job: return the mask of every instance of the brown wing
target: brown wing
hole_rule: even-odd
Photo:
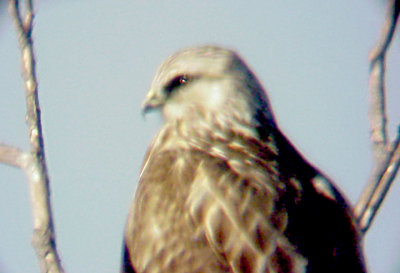
[[[275,195],[268,187],[260,188],[252,180],[251,174],[244,177],[237,173],[225,162],[219,159],[212,158],[202,161],[196,171],[187,203],[188,209],[195,225],[201,227],[211,248],[220,260],[228,264],[232,272],[250,272],[254,273],[275,272],[305,272],[306,260],[299,255],[283,234],[287,220],[285,212],[274,209]]]

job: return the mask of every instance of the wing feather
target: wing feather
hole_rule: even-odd
[[[260,273],[269,272],[305,272],[307,261],[296,252],[294,247],[289,243],[283,233],[286,224],[287,216],[283,211],[278,211],[274,209],[277,193],[271,190],[267,183],[273,183],[270,176],[265,174],[263,182],[266,186],[261,188],[259,182],[251,181],[260,179],[258,170],[258,177],[251,177],[251,163],[247,168],[242,159],[241,163],[247,175],[242,175],[229,166],[229,162],[215,157],[206,156],[205,160],[200,162],[195,174],[187,201],[188,210],[196,226],[201,226],[210,246],[219,258],[226,261],[234,272]]]

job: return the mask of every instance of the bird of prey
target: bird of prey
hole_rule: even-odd
[[[122,273],[220,273],[224,272],[257,273],[275,272],[290,273],[307,272],[311,273],[366,272],[359,234],[350,206],[334,185],[318,170],[305,160],[279,129],[266,94],[259,81],[240,56],[234,51],[214,46],[202,46],[182,50],[166,59],[159,68],[143,104],[143,110],[161,109],[164,119],[163,126],[149,148],[143,164],[137,189],[128,217],[124,235]]]

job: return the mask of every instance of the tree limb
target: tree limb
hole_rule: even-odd
[[[377,44],[370,53],[371,68],[370,73],[370,110],[369,110],[371,126],[371,137],[374,161],[374,167],[368,183],[354,209],[355,215],[358,221],[359,226],[363,234],[368,230],[380,206],[394,179],[399,167],[400,149],[399,147],[400,139],[399,135],[392,145],[388,140],[386,107],[385,96],[385,59],[392,41],[398,20],[400,9],[400,0],[388,0],[388,8],[380,39]]]
[[[9,12],[15,24],[19,44],[21,52],[22,66],[22,72],[25,88],[26,110],[27,110],[26,119],[30,137],[30,152],[24,154],[23,160],[14,165],[21,167],[25,172],[29,180],[30,192],[32,207],[34,231],[32,241],[40,266],[41,272],[46,273],[59,273],[63,272],[55,244],[55,236],[51,209],[49,183],[49,179],[46,165],[41,120],[37,83],[35,68],[35,62],[33,50],[33,41],[31,37],[33,22],[33,7],[32,0],[26,0],[24,12],[24,20],[22,20],[21,9],[18,0],[9,0]],[[14,156],[18,157],[15,149],[9,149]],[[7,150],[3,145],[3,150]],[[15,162],[19,161],[14,159]]]

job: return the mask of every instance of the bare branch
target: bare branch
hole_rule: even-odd
[[[385,59],[395,31],[398,20],[400,9],[400,0],[388,0],[388,8],[385,21],[382,28],[381,38],[370,54],[371,65],[370,78],[370,107],[371,137],[374,160],[374,167],[368,183],[354,209],[354,213],[358,220],[359,226],[363,233],[367,231],[395,177],[399,166],[399,135],[393,144],[390,144],[388,140],[386,107],[385,96]]]
[[[359,227],[364,234],[369,228],[377,212],[392,184],[395,178],[397,173],[400,166],[400,132],[395,141],[395,146],[391,154],[390,159],[385,170],[376,186],[374,192],[369,199],[364,211],[359,220]]]
[[[387,52],[393,38],[398,19],[400,8],[400,1],[396,0],[388,0],[387,14],[386,15],[384,24],[382,27],[380,39],[375,47],[371,51],[369,57],[372,63],[377,59],[384,56]]]
[[[24,156],[24,152],[19,149],[18,148],[7,145],[0,143],[0,162],[11,166],[16,167],[22,168],[22,157]]]
[[[384,55],[376,59],[374,59],[371,64],[370,79],[370,109],[369,113],[371,122],[371,138],[373,147],[373,151],[374,155],[378,160],[381,159],[381,154],[385,152],[385,148],[387,144],[387,128],[386,105],[385,100],[386,94],[384,78],[385,80],[385,57]]]
[[[372,134],[372,139],[375,158],[380,159],[383,151],[387,145],[387,122],[385,96],[385,61],[387,53],[395,31],[398,18],[400,5],[398,0],[389,0],[388,10],[385,21],[383,25],[380,39],[375,47],[371,52],[369,57],[371,62],[370,83],[371,100],[370,115]]]
[[[27,114],[25,114],[30,136],[30,153],[25,156],[21,166],[24,170],[29,180],[32,207],[34,230],[32,241],[34,247],[40,264],[41,272],[58,273],[63,272],[60,262],[59,256],[56,251],[54,229],[52,217],[50,199],[49,180],[46,165],[40,113],[34,55],[33,50],[33,42],[31,38],[33,23],[33,9],[32,0],[26,0],[24,20],[22,20],[21,10],[18,0],[9,0],[9,11],[15,25],[21,52],[22,66],[22,72],[25,88]]]

